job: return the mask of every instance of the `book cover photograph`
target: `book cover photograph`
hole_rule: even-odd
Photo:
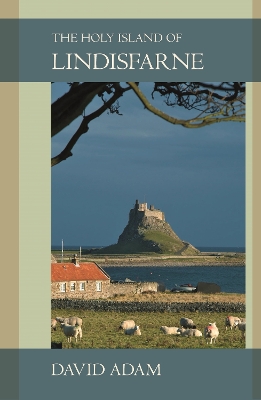
[[[52,304],[51,336],[52,347],[120,349],[145,348],[209,348],[209,343],[216,348],[244,348],[246,324],[245,303],[245,82],[80,82],[70,83],[54,82],[52,88],[52,224],[51,300]],[[185,62],[177,57],[178,64]]]
[[[2,126],[3,130],[1,219],[5,228],[3,253],[12,263],[2,263],[0,296],[3,315],[12,316],[11,330],[2,330],[0,357],[0,400],[69,399],[76,396],[102,399],[106,396],[130,399],[140,393],[156,400],[164,393],[186,399],[208,395],[214,398],[261,399],[260,371],[261,357],[260,351],[259,290],[259,169],[260,55],[259,46],[261,9],[254,0],[248,6],[243,1],[210,5],[204,0],[178,5],[142,3],[127,4],[125,9],[118,3],[90,5],[79,0],[59,7],[48,0],[37,8],[30,0],[19,0],[16,10],[7,6],[0,21],[0,45],[5,62],[0,65]]]

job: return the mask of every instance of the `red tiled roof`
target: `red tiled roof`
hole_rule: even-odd
[[[110,279],[108,275],[94,262],[89,262],[87,263],[81,263],[77,266],[73,263],[51,263],[51,281],[54,282],[68,281],[99,280],[106,280]]]

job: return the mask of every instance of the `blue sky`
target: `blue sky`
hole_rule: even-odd
[[[90,124],[88,132],[82,136],[74,148],[72,157],[52,168],[52,245],[60,245],[63,238],[64,245],[90,246],[115,244],[128,221],[128,214],[137,199],[162,210],[165,214],[166,220],[181,239],[189,242],[195,246],[245,246],[245,124],[233,122],[220,123],[199,129],[188,129],[170,124],[146,110],[133,93],[127,92],[120,100],[120,111],[123,116],[104,114]],[[74,132],[80,121],[74,121],[69,127],[52,139],[52,156],[58,154]],[[52,87],[52,101],[63,94],[67,89],[66,83],[55,83]],[[163,98],[157,98],[152,104],[164,109]],[[190,118],[191,114],[179,109],[179,117]],[[168,108],[166,112],[178,114],[172,110]],[[147,92],[148,83],[143,88]]]

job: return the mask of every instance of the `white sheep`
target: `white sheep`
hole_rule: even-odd
[[[77,325],[81,327],[82,327],[82,319],[78,317],[74,316],[72,317],[68,317],[63,319],[65,320],[63,322],[67,325],[75,326]]]
[[[181,327],[185,328],[189,328],[196,329],[196,325],[194,323],[192,319],[186,318],[182,318],[181,317],[180,322]]]
[[[202,336],[202,332],[197,329],[193,328],[194,329],[190,328],[190,329],[179,328],[179,333],[182,335],[180,336],[189,337],[195,336],[193,337],[200,337]]]
[[[71,338],[74,337],[76,342],[77,342],[77,339],[78,335],[81,341],[82,336],[82,330],[80,326],[77,326],[67,325],[63,323],[61,323],[61,327],[63,331],[63,332],[67,338],[67,341],[70,342],[71,342]]]
[[[237,325],[241,323],[246,324],[246,318],[241,318],[238,320],[236,320],[234,324],[235,328],[235,329],[239,326]]]
[[[121,329],[125,330],[126,329],[130,329],[135,327],[136,326],[136,322],[135,324],[134,320],[124,320],[120,325],[118,329],[120,330]]]
[[[213,323],[209,323],[207,327],[205,327],[204,332],[204,336],[207,340],[207,345],[208,343],[208,338],[210,338],[210,344],[212,344],[213,339],[215,344],[217,338],[219,334],[219,331],[216,325],[216,322]]]
[[[64,318],[61,317],[57,317],[55,318],[57,322],[63,323],[64,322]]]
[[[173,327],[161,326],[160,328],[161,332],[162,330],[164,334],[169,334],[180,335],[180,332],[178,327]]]
[[[51,319],[51,328],[56,331],[57,327],[57,320],[55,319]]]
[[[229,326],[231,330],[236,327],[237,323],[241,322],[240,321],[240,318],[232,316],[227,316],[225,320],[225,330],[226,328],[226,331]]]
[[[78,317],[74,316],[72,317],[68,317],[64,318],[60,317],[56,317],[56,321],[61,322],[59,323],[64,323],[64,324],[73,326],[77,325],[82,327],[82,319]]]
[[[123,330],[125,331],[123,332],[127,335],[141,335],[141,332],[139,326],[135,325],[135,327]]]

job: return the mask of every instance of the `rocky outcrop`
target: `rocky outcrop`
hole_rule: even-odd
[[[149,210],[146,203],[140,204],[136,201],[135,207],[130,210],[128,223],[119,237],[117,244],[102,249],[101,253],[127,254],[148,253],[173,254],[183,256],[188,256],[199,255],[200,251],[195,248],[191,244],[180,239],[177,234],[173,231],[171,227],[165,220],[165,214],[151,206]]]
[[[119,243],[126,241],[131,241],[137,239],[143,238],[148,231],[155,231],[163,233],[171,238],[176,240],[180,240],[178,236],[174,232],[168,223],[155,217],[147,217],[133,216],[129,221],[127,225],[124,229],[122,233],[119,237],[118,242]]]

